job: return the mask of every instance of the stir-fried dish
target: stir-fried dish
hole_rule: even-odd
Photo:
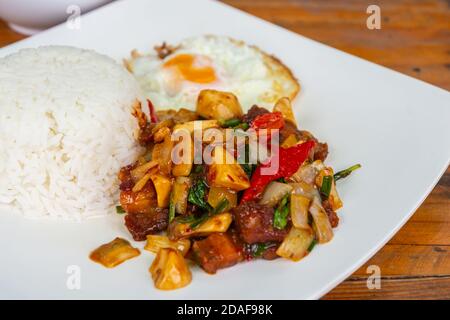
[[[210,275],[241,262],[257,259],[273,260],[280,257],[297,261],[308,255],[315,245],[329,242],[333,237],[333,230],[340,221],[336,213],[343,205],[336,188],[336,181],[347,176],[360,165],[353,166],[337,173],[324,163],[328,153],[328,144],[320,142],[297,123],[289,99],[283,98],[276,103],[272,111],[254,105],[245,115],[237,99],[232,93],[204,89],[199,95],[195,112],[185,109],[156,111],[148,100],[149,117],[137,103],[133,112],[139,124],[138,142],[145,150],[138,160],[120,170],[120,205],[117,213],[125,213],[125,225],[135,241],[147,241],[145,249],[157,255],[149,270],[157,288],[167,290],[183,287],[190,283],[192,277],[187,260],[191,260]],[[105,252],[96,252],[96,256],[106,256],[110,266],[120,263],[111,258],[111,250],[118,252],[122,261],[137,255],[133,248],[123,249],[117,246],[126,246],[126,242],[115,240],[118,244],[103,247]],[[178,147],[182,141],[185,148],[179,153]],[[205,160],[204,156],[208,151],[212,158]],[[176,152],[184,161],[176,161]]]

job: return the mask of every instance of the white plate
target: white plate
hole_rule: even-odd
[[[80,30],[70,30],[64,25],[0,50],[0,56],[22,48],[48,44],[65,44],[95,49],[120,60],[134,47],[144,51],[163,40],[175,43],[185,37],[207,33],[228,35],[257,45],[282,59],[301,81],[302,91],[295,102],[299,124],[330,145],[329,163],[338,169],[360,162],[364,168],[338,184],[345,206],[339,213],[341,222],[331,243],[317,247],[306,259],[298,263],[281,260],[244,263],[211,276],[195,269],[191,286],[180,290],[167,292],[156,290],[147,271],[153,256],[145,251],[138,257],[110,271],[88,260],[88,254],[93,248],[118,236],[130,238],[121,221],[122,217],[114,214],[110,217],[78,224],[70,223],[31,221],[5,213],[0,215],[0,240],[2,244],[2,261],[0,265],[0,298],[74,298],[209,299],[279,299],[318,298],[342,281],[381,248],[407,220],[431,190],[448,165],[450,156],[450,93],[307,39],[218,3],[210,1],[153,1],[138,0],[113,3],[82,18]],[[72,265],[79,266],[81,271],[81,290],[69,290],[66,285],[69,275],[66,269]]]

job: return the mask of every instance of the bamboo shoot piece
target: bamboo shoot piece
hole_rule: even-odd
[[[154,145],[152,152],[152,160],[157,162],[159,166],[159,169],[162,174],[169,175],[171,172],[173,164],[172,161],[172,150],[175,142],[171,140],[171,135],[167,135],[164,139],[164,141],[160,143]]]
[[[193,236],[205,236],[212,233],[217,232],[226,232],[228,229],[233,219],[231,213],[222,213],[210,217],[196,227],[194,229],[192,226],[193,222],[188,222],[184,223],[179,221],[176,219],[169,225],[168,230],[168,236],[170,240],[175,240],[192,237]]]
[[[160,249],[166,248],[170,248],[178,250],[184,257],[189,250],[191,244],[189,239],[182,239],[175,241],[170,240],[167,236],[157,235],[147,235],[147,242],[144,248],[146,250],[154,253],[158,253]]]
[[[237,192],[228,188],[218,187],[212,186],[209,191],[208,196],[208,203],[214,208],[216,208],[225,198],[228,202],[228,205],[226,209],[228,210],[236,206],[237,204]]]
[[[108,268],[112,268],[124,262],[125,261],[140,255],[140,251],[136,248],[132,247],[130,243],[126,240],[118,237],[112,241],[101,246],[95,250],[90,254],[90,259],[95,262],[99,263]]]
[[[131,176],[133,180],[133,181],[137,182],[138,181],[151,169],[157,166],[159,164],[155,161],[150,161],[139,166],[132,170],[131,171]]]
[[[136,182],[132,189],[133,192],[136,193],[142,190],[150,179],[151,179],[152,173],[146,173],[140,180]]]
[[[250,187],[250,182],[247,175],[242,168],[237,162],[233,155],[232,155],[221,146],[214,147],[212,163],[209,167],[208,174],[208,181],[211,186],[222,187],[229,188],[238,191],[244,190]]]
[[[187,177],[177,177],[174,182],[173,187],[171,198],[172,203],[175,208],[175,212],[182,215],[186,213],[189,190],[191,183],[191,179]]]
[[[172,180],[167,177],[163,175],[157,174],[151,175],[151,179],[154,185],[157,195],[157,203],[158,207],[163,208],[168,207],[169,203],[171,187],[172,185]]]
[[[151,274],[155,287],[162,290],[173,290],[187,286],[192,281],[192,275],[184,258],[178,250],[171,248],[164,248],[160,249],[149,270]]]
[[[178,155],[180,158],[178,162],[180,162],[173,165],[172,171],[172,175],[176,177],[183,176],[188,177],[191,172],[193,166],[194,156],[194,146],[193,141],[191,135],[183,137],[176,145],[180,144],[182,147],[183,154]],[[183,140],[185,139],[190,139],[187,141]]]
[[[197,104],[196,109],[197,113],[201,116],[208,119],[225,120],[236,118],[240,118],[243,114],[241,106],[237,98],[233,93],[229,92],[225,92],[214,90],[207,89],[201,91],[198,96]]]

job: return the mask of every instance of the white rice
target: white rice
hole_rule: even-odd
[[[121,66],[110,58],[91,51],[61,46],[50,46],[34,49],[25,49],[0,60],[0,203],[31,218],[57,218],[69,220],[81,220],[85,218],[105,215],[111,212],[118,201],[118,183],[117,174],[120,167],[134,161],[139,151],[134,135],[138,126],[131,114],[133,102],[140,97],[139,86],[132,76]]]

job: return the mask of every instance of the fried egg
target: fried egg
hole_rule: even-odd
[[[212,89],[234,93],[240,101],[244,112],[254,105],[271,108],[280,97],[288,97],[294,99],[300,88],[298,82],[288,68],[276,58],[265,53],[256,47],[247,45],[243,42],[222,36],[214,36],[207,35],[187,39],[173,47],[164,45],[155,49],[155,52],[148,54],[140,54],[134,51],[130,59],[124,61],[129,71],[135,75],[146,97],[150,99],[157,109],[178,108],[184,108],[195,110],[197,97],[200,91],[204,89]]]

